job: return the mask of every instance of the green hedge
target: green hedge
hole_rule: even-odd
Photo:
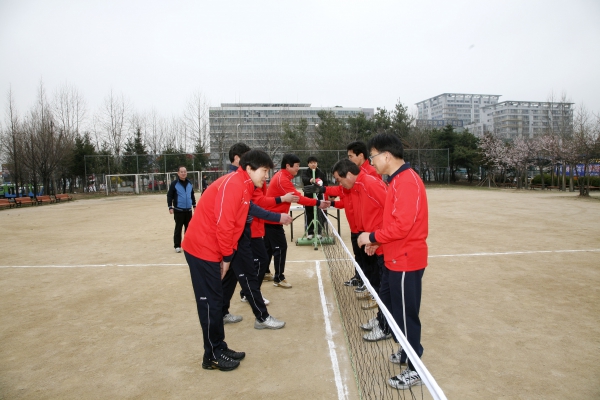
[[[588,183],[588,178],[589,180],[589,185],[592,186],[600,187],[600,177],[594,176],[590,177],[586,177],[584,180],[583,178],[581,179],[583,183],[583,184],[587,185]],[[578,180],[575,177],[575,184],[577,185]]]
[[[600,186],[600,177],[593,176],[589,178],[589,184],[592,186]],[[541,175],[537,175],[532,178],[531,184],[537,185],[541,185]],[[546,186],[551,186],[551,174],[544,174],[544,182]],[[558,184],[559,186],[562,179],[562,176],[558,176]],[[574,182],[577,187],[578,184],[578,180],[575,176]],[[587,181],[588,177],[586,177],[584,182],[587,186]],[[555,175],[555,184],[557,184],[557,178]],[[568,180],[569,178],[567,177],[567,186],[569,181]]]

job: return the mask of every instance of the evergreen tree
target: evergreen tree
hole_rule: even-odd
[[[97,154],[91,140],[90,133],[86,131],[83,135],[77,134],[75,137],[75,141],[73,150],[69,164],[69,176],[80,178],[82,183],[86,181],[85,176],[86,170],[87,172],[96,171],[98,161],[96,157],[84,157],[87,156],[92,156]],[[72,183],[71,188],[71,192],[74,186]]]

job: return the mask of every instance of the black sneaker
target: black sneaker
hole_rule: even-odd
[[[218,369],[222,371],[230,371],[236,368],[240,365],[240,361],[229,358],[225,354],[221,354],[221,356],[216,359],[208,359],[204,358],[202,364],[202,369]]]
[[[240,361],[245,358],[245,352],[237,352],[233,350],[228,348],[229,349],[223,350],[222,354],[223,354],[229,358]]]
[[[358,278],[356,277],[352,277],[351,279],[345,282],[344,283],[345,286],[360,286],[362,285],[362,281]]]

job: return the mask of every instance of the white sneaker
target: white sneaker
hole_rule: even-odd
[[[181,249],[182,248],[178,247],[176,248],[175,249],[176,254],[177,253],[181,253]]]
[[[237,323],[243,320],[243,317],[241,316],[234,315],[227,313],[223,318],[223,324],[233,323]]]
[[[392,337],[391,333],[389,334],[385,334],[378,325],[375,325],[369,333],[363,335],[363,339],[367,341],[375,342],[376,341],[389,339]]]
[[[254,328],[257,329],[280,329],[284,327],[285,326],[285,322],[277,320],[277,319],[271,316],[269,316],[264,322],[260,322],[257,318],[255,321]]]
[[[265,305],[269,305],[270,303],[271,302],[267,299],[263,297],[263,300]],[[244,295],[241,299],[242,302],[248,302],[247,298]]]
[[[273,285],[277,287],[287,288],[286,289],[293,287],[291,286],[293,285],[289,284],[285,279],[279,282],[274,282]]]
[[[405,369],[403,372],[396,376],[394,376],[388,380],[388,384],[394,388],[403,390],[415,386],[422,385],[422,381],[421,381],[420,377],[416,371]]]
[[[307,235],[307,239],[310,239],[308,240],[313,239],[313,235],[311,234],[309,235]]]
[[[378,326],[378,322],[377,317],[375,317],[371,319],[366,323],[360,326],[361,328],[362,329],[366,331],[370,331],[376,326]]]

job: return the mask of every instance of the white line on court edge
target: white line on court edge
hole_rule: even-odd
[[[512,255],[529,254],[552,253],[562,253],[585,252],[599,252],[600,249],[585,249],[583,250],[550,250],[528,251],[499,252],[481,253],[453,254],[445,255],[429,255],[429,258],[448,257],[461,257],[484,256]]]
[[[158,267],[181,266],[187,266],[187,263],[177,263],[155,264],[146,263],[148,264],[104,264],[70,265],[0,265],[0,268],[92,268],[115,267],[150,267],[154,266]],[[508,255],[514,255],[552,253],[565,253],[588,252],[600,252],[600,249],[592,249],[570,250],[551,250],[529,251],[497,252],[494,253],[490,252],[457,254],[435,255],[429,255],[428,258],[455,257],[493,256]],[[287,260],[286,263],[302,263],[314,261],[315,262],[325,262],[328,260]]]
[[[316,261],[316,270],[318,281],[320,295],[325,322],[326,336],[329,348],[329,351],[335,378],[336,385],[338,393],[338,399],[347,399],[347,389],[342,381],[337,359],[331,326],[324,291],[320,269],[320,260]]]

